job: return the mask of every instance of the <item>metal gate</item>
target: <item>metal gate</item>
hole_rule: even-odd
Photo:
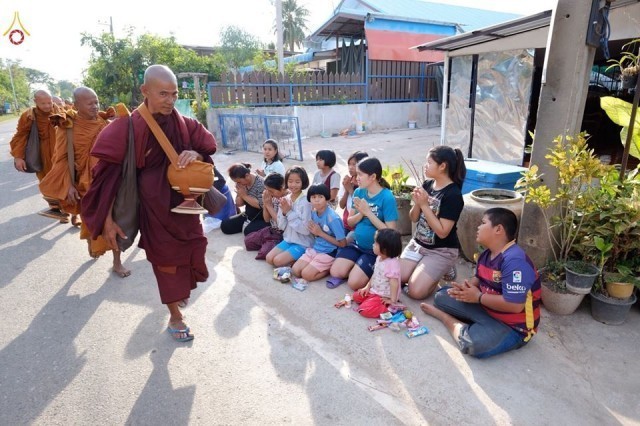
[[[262,152],[262,145],[266,139],[273,139],[278,143],[279,151],[283,157],[302,161],[303,157],[298,117],[293,116],[271,115],[231,114],[219,114],[219,121],[223,147],[254,152]]]

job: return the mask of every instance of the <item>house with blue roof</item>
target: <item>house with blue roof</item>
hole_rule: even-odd
[[[368,60],[393,60],[400,61],[433,62],[441,61],[444,55],[440,52],[420,52],[410,48],[416,45],[470,31],[490,25],[518,18],[520,15],[416,0],[342,0],[335,10],[333,15],[309,36],[307,45],[314,51],[317,59],[330,59],[327,51],[334,51],[334,59],[338,59],[338,51],[341,40],[347,40],[366,45]]]

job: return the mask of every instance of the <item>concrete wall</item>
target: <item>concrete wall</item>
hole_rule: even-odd
[[[221,108],[209,109],[207,113],[208,128],[219,138],[220,136],[218,114],[248,114],[297,116],[299,120],[301,138],[319,136],[323,131],[329,134],[338,133],[346,129],[356,130],[356,126],[364,123],[365,131],[377,131],[389,129],[408,128],[408,120],[417,121],[417,127],[435,127],[440,125],[441,112],[440,107],[436,102],[413,102],[409,103],[359,104],[314,106],[253,107],[247,108]]]

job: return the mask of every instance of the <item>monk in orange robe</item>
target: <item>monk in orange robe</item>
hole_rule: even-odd
[[[45,196],[59,200],[62,210],[73,215],[80,214],[80,203],[82,198],[86,193],[92,180],[91,171],[97,160],[89,155],[98,135],[108,122],[99,115],[99,102],[96,94],[92,89],[81,87],[74,91],[74,102],[77,112],[69,109],[62,115],[64,119],[60,124],[57,131],[52,168],[45,178],[40,182],[40,190]],[[80,238],[88,240],[89,256],[96,258],[105,253],[109,248],[102,236],[92,240],[89,230],[83,222],[81,226]],[[130,271],[123,267],[119,251],[113,250],[113,271],[123,278],[130,275]],[[71,137],[74,157],[70,163],[68,154],[69,135]]]
[[[55,112],[51,96],[49,92],[45,90],[39,90],[34,93],[34,99],[35,107],[24,112],[19,119],[17,126],[16,132],[10,142],[11,155],[14,157],[14,167],[20,172],[26,172],[25,151],[33,121],[36,120],[40,141],[40,149],[43,168],[36,175],[39,181],[43,179],[51,169],[53,152],[55,141],[56,130],[54,125],[49,118]],[[49,208],[38,213],[41,215],[61,220],[63,222],[68,222],[68,215],[60,211],[60,207],[56,200],[44,198],[49,204]]]

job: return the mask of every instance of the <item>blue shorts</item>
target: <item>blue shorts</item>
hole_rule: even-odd
[[[283,240],[275,247],[290,254],[294,260],[298,260],[306,251],[306,247],[301,245],[287,242]]]
[[[338,250],[336,257],[336,259],[343,258],[350,260],[360,267],[361,270],[370,278],[373,274],[375,264],[376,260],[376,256],[372,250],[365,250],[352,243]]]

